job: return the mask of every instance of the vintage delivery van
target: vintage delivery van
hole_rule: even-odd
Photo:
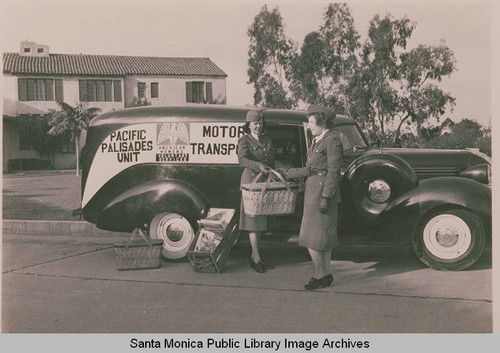
[[[197,220],[203,218],[211,207],[239,209],[241,195],[239,181],[243,169],[238,166],[237,142],[243,131],[246,113],[251,108],[214,105],[130,108],[101,115],[91,121],[82,155],[83,167],[81,207],[84,219],[105,230],[129,232],[138,227],[146,227],[151,237],[164,240],[163,256],[173,259],[185,257],[197,227]],[[355,120],[338,115],[334,120],[335,128],[340,133],[344,150],[344,163],[341,184],[342,199],[340,221],[340,242],[362,237],[364,241],[412,244],[415,253],[422,262],[436,269],[459,270],[469,267],[480,257],[491,238],[491,159],[475,150],[371,149]],[[306,111],[265,109],[263,113],[266,120],[268,134],[274,142],[278,167],[304,166],[309,137]],[[295,215],[276,218],[274,231],[297,233],[301,219],[301,195]]]

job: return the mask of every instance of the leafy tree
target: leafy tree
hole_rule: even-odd
[[[361,46],[359,42],[359,35],[354,26],[354,21],[347,4],[343,3],[329,4],[323,17],[324,21],[319,30],[306,35],[300,54],[293,60],[292,69],[292,84],[291,89],[297,98],[309,103],[317,103],[332,107],[337,113],[350,114],[350,101],[348,87],[358,65],[356,54],[357,49]]]
[[[34,150],[35,150],[42,156],[48,157],[52,158],[55,152],[59,151],[62,140],[62,136],[56,136],[48,134],[50,127],[46,116],[35,114],[22,114],[16,121],[20,129],[23,130],[29,139]]]
[[[336,3],[329,5],[323,17],[323,22],[319,29],[306,35],[300,53],[295,53],[294,41],[285,37],[283,21],[277,9],[270,12],[265,5],[249,29],[250,42],[248,75],[255,88],[254,101],[256,105],[287,108],[294,107],[300,102],[324,104],[357,120],[363,129],[368,130],[373,142],[385,145],[416,145],[420,139],[430,138],[425,133],[437,133],[437,131],[426,131],[425,125],[432,118],[438,121],[447,110],[454,108],[455,98],[438,87],[439,82],[456,71],[456,60],[453,53],[442,40],[439,45],[421,45],[411,50],[405,49],[417,24],[406,17],[397,19],[388,14],[383,17],[377,15],[370,21],[367,40],[361,45],[348,4]],[[415,137],[412,131],[418,131]]]
[[[296,49],[296,44],[290,39],[286,37],[282,17],[277,7],[270,12],[265,4],[259,14],[254,18],[254,22],[249,28],[247,32],[250,38],[248,69],[249,83],[253,84],[255,89],[254,98],[254,104],[264,107],[285,108],[291,108],[296,106],[296,99],[290,94],[289,85],[291,65]]]
[[[383,143],[387,143],[390,137],[390,126],[394,118],[399,112],[400,97],[395,83],[402,77],[398,67],[399,51],[406,48],[407,43],[416,25],[407,18],[394,20],[389,14],[382,18],[377,14],[370,22],[368,34],[368,39],[362,47],[360,68],[351,82],[350,88],[352,103],[351,115],[358,118],[362,126],[375,132]]]
[[[439,119],[445,112],[447,108],[452,108],[456,99],[436,86],[444,77],[449,76],[456,70],[456,61],[453,53],[443,41],[437,46],[420,45],[414,49],[406,52],[406,45],[416,25],[407,18],[399,19],[393,19],[389,14],[382,18],[377,14],[370,23],[368,38],[362,49],[362,61],[361,68],[351,83],[353,104],[353,115],[361,118],[363,127],[371,129],[379,135],[382,142],[389,145],[398,145],[402,129],[408,126],[414,126],[420,133],[423,123],[432,118]]]
[[[433,128],[441,130],[441,134],[437,134],[433,136],[426,136],[429,138],[421,138],[421,143],[422,147],[432,148],[449,149],[479,148],[481,152],[491,155],[491,128],[483,128],[480,124],[473,120],[469,119],[464,119],[457,123],[451,123],[447,120],[441,124],[441,126]],[[445,127],[450,128],[449,132],[445,132]]]
[[[51,109],[48,114],[49,118],[49,124],[51,128],[48,132],[53,135],[60,135],[68,131],[70,131],[75,142],[76,160],[76,175],[80,176],[80,167],[79,163],[80,151],[80,139],[81,131],[87,129],[91,119],[95,117],[102,109],[95,107],[88,108],[86,102],[80,102],[74,107],[64,102],[57,102],[60,110]]]
[[[407,53],[401,54],[401,63],[400,67],[401,77],[400,82],[402,90],[398,112],[400,119],[397,128],[394,143],[399,137],[399,133],[403,124],[409,120],[414,123],[416,123],[417,131],[421,130],[422,123],[433,117],[438,120],[445,112],[448,107],[453,107],[455,103],[455,98],[439,89],[432,81],[436,82],[440,82],[443,77],[451,75],[456,69],[456,61],[453,52],[442,42],[437,46],[427,46],[421,45]]]

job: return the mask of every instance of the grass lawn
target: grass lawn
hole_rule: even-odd
[[[46,220],[79,220],[79,216],[72,216],[72,210],[80,207],[80,189],[81,177],[75,176],[75,172],[34,171],[32,172],[27,172],[23,175],[11,174],[3,175],[3,198],[2,213],[3,219]]]

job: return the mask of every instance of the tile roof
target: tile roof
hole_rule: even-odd
[[[3,72],[14,74],[62,75],[77,76],[114,76],[137,75],[163,75],[186,76],[226,76],[228,75],[208,58],[149,57],[133,56],[98,55],[74,54],[51,54],[47,57],[27,56],[22,56],[17,53],[3,53]]]

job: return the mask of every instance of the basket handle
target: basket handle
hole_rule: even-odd
[[[125,245],[125,249],[128,249],[131,243],[137,234],[150,246],[148,247],[152,247],[152,245],[150,241],[149,241],[144,233],[141,228],[136,228],[132,233],[132,235],[129,240],[126,246]]]
[[[266,193],[265,192],[273,178],[273,177],[277,177],[278,180],[283,183],[283,185],[288,189],[286,190],[290,190],[290,188],[287,182],[286,181],[282,176],[282,175],[275,170],[271,168],[269,169],[268,170],[269,174],[267,180],[263,186],[261,190],[262,193]],[[263,174],[261,171],[254,179],[251,183],[256,183],[260,178]]]

